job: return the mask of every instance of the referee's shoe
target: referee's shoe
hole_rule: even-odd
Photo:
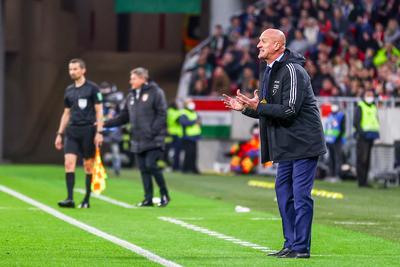
[[[71,199],[65,199],[65,200],[58,202],[58,206],[64,208],[75,208],[75,202]]]

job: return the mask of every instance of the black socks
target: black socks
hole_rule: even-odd
[[[91,192],[91,188],[92,174],[86,174],[86,196],[85,194],[84,202],[87,202],[88,204],[90,196]]]
[[[69,172],[67,173],[66,174],[66,181],[68,196],[67,198],[70,200],[73,200],[73,190],[75,182],[75,173],[73,172]]]

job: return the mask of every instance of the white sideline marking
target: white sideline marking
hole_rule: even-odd
[[[9,188],[4,186],[0,185],[0,191],[6,193],[31,205],[36,207],[53,216],[85,231],[102,238],[129,250],[148,259],[149,260],[160,264],[164,266],[171,267],[182,267],[178,264],[163,258],[151,252],[117,237],[109,234],[89,225],[79,221],[56,210],[33,199]]]
[[[100,195],[98,195],[93,193],[92,192],[91,197],[99,199],[112,204],[126,208],[130,209],[134,208],[138,208],[136,206],[128,204],[129,203],[122,202],[106,196]],[[76,189],[73,191],[78,192],[84,194],[86,193],[85,190],[81,189]]]
[[[372,225],[370,226],[374,225],[378,225],[380,223],[372,222],[363,222],[347,221],[334,221],[334,224],[345,225]]]
[[[208,229],[191,224],[185,222],[181,220],[175,219],[177,218],[163,217],[159,217],[159,219],[168,222],[181,226],[185,228],[211,236],[240,245],[245,247],[249,247],[258,250],[265,252],[270,252],[275,251],[267,247],[258,245],[250,242],[244,241],[234,237],[225,235]]]
[[[281,220],[280,218],[274,217],[265,218],[261,217],[256,217],[254,218],[250,218],[250,220],[258,221],[263,220],[269,220],[273,221],[277,220]]]

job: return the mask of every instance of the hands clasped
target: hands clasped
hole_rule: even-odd
[[[238,89],[236,93],[236,97],[231,97],[225,94],[223,95],[224,99],[223,99],[225,106],[229,108],[234,110],[241,111],[245,108],[256,110],[259,103],[258,90],[256,90],[255,89],[253,98],[250,98],[245,95],[242,94],[239,89]]]

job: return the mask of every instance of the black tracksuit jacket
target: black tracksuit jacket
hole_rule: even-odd
[[[165,95],[162,89],[155,82],[149,82],[141,87],[139,99],[136,99],[136,93],[134,89],[130,91],[126,98],[124,107],[118,116],[105,122],[104,127],[113,127],[122,125],[130,122],[131,126],[131,150],[135,153],[139,153],[158,148],[164,149],[165,144],[164,140],[167,134],[166,125],[166,115],[167,105]]]
[[[309,75],[303,67],[306,58],[299,54],[286,49],[283,56],[280,61],[276,61],[271,69],[266,100],[267,104],[259,103],[257,110],[245,109],[242,113],[248,116],[259,119],[260,130],[261,158],[262,162],[272,161],[276,162],[308,158],[318,156],[326,153],[326,147],[320,115],[312,88]],[[266,66],[264,62],[261,66],[260,82],[263,81],[263,74]],[[261,102],[261,88],[259,91],[259,97]]]

